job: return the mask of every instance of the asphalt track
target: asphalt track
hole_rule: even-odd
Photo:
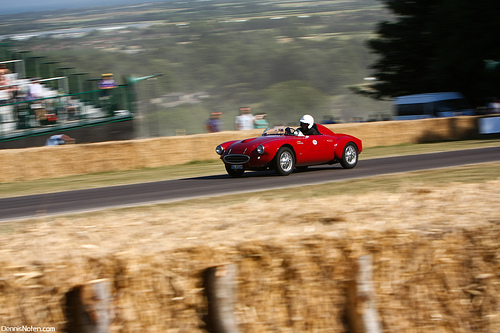
[[[4,221],[77,212],[93,211],[114,207],[127,207],[147,204],[178,201],[192,198],[242,193],[315,184],[406,172],[450,167],[471,164],[500,161],[500,147],[485,148],[382,158],[363,160],[362,156],[356,167],[350,170],[342,169],[339,165],[311,167],[307,171],[297,172],[285,177],[275,175],[273,171],[259,172],[246,172],[242,178],[232,178],[225,173],[219,175],[127,185],[35,195],[8,198],[0,199],[0,221]],[[225,170],[221,163],[221,171]]]

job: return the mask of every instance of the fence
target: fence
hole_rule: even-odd
[[[61,66],[58,61],[48,61],[45,56],[36,56],[30,51],[21,51],[10,48],[10,43],[0,43],[0,62],[4,71],[0,77],[0,141],[10,141],[42,133],[48,133],[70,127],[86,126],[98,120],[107,120],[112,121],[116,118],[132,117],[135,112],[136,102],[135,83],[157,75],[139,78],[127,78],[127,82],[112,89],[101,90],[98,86],[99,79],[88,78],[89,73],[74,72],[74,68]],[[29,95],[31,85],[37,85],[36,90],[40,93],[35,97]]]
[[[108,118],[112,119],[118,117],[131,116],[133,101],[127,86],[118,86],[105,94],[100,90],[94,90],[70,94],[60,93],[48,90],[47,97],[32,99],[26,99],[24,93],[19,97],[0,104],[0,140],[6,140],[17,137],[31,135],[42,131],[62,129],[68,126],[83,126],[97,119]],[[60,78],[51,78],[43,81],[54,81]]]

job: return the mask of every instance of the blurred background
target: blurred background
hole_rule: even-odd
[[[94,85],[103,73],[112,73],[118,85],[128,85],[128,79],[155,76],[136,85],[132,94],[135,105],[133,111],[137,137],[166,136],[202,133],[206,131],[205,123],[214,112],[221,114],[221,130],[235,130],[234,122],[240,107],[251,107],[253,115],[266,113],[269,125],[295,125],[303,114],[312,114],[318,123],[374,121],[394,119],[393,97],[409,94],[449,91],[462,92],[474,108],[485,106],[499,96],[500,76],[500,25],[495,15],[500,14],[499,3],[485,0],[472,4],[464,0],[418,1],[414,2],[365,0],[340,1],[328,0],[291,2],[258,0],[168,1],[149,2],[126,0],[107,2],[107,7],[96,7],[96,2],[81,2],[49,1],[43,12],[29,0],[7,6],[10,14],[1,15],[0,40],[9,55],[0,57],[0,63],[21,55],[45,64],[57,63],[56,67],[68,69],[63,74]],[[16,71],[15,63],[6,63],[10,70]]]
[[[8,49],[29,50],[35,55],[44,55],[44,62],[54,60],[72,69],[72,73],[85,73],[85,79],[98,79],[102,73],[113,73],[118,84],[126,84],[126,76],[141,77],[160,72],[165,75],[141,83],[136,86],[140,109],[140,137],[192,134],[205,132],[204,124],[213,112],[222,112],[222,130],[235,130],[234,122],[241,106],[251,107],[253,114],[266,113],[269,124],[296,124],[304,113],[313,114],[318,122],[341,122],[391,119],[391,102],[379,101],[354,94],[348,89],[352,85],[363,84],[370,73],[369,66],[377,59],[366,46],[366,41],[374,35],[375,24],[389,15],[380,2],[372,0],[352,1],[322,1],[298,3],[287,3],[260,1],[222,1],[181,3],[170,1],[112,7],[69,9],[48,12],[26,12],[2,16],[5,23],[0,29],[2,43],[9,43]]]

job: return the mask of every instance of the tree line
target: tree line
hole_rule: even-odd
[[[376,54],[380,56],[372,65],[377,81],[367,90],[359,91],[377,98],[388,98],[408,94],[445,91],[458,91],[463,93],[474,106],[484,105],[490,97],[500,96],[500,66],[496,66],[500,60],[500,2],[487,0],[417,0],[413,1],[381,0],[394,15],[394,19],[381,21],[376,28],[377,37],[370,40],[368,46]]]

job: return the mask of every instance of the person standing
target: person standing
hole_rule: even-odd
[[[251,108],[249,107],[240,107],[240,115],[236,117],[235,122],[236,131],[237,130],[250,130],[254,128],[254,117],[251,112]]]
[[[118,86],[117,85],[117,84],[113,77],[113,74],[111,73],[105,73],[107,74],[102,74],[102,78],[101,79],[98,83],[98,87],[104,91],[105,91],[108,89],[112,89]]]
[[[101,106],[104,110],[108,116],[113,116],[115,108],[114,107],[113,95],[110,91],[118,86],[116,82],[113,77],[113,73],[107,73],[102,75],[102,79],[98,82],[98,86],[100,90],[100,95],[99,99]]]
[[[32,78],[31,81],[29,85],[26,99],[28,100],[32,100],[41,99],[43,96],[43,87],[40,82],[38,78]]]
[[[222,123],[221,118],[222,112],[212,112],[210,117],[206,123],[205,128],[208,133],[219,132],[220,132],[222,127]]]
[[[254,127],[257,129],[268,128],[269,124],[267,120],[266,121],[267,114],[263,113],[261,114],[257,114],[255,117],[254,123]]]

